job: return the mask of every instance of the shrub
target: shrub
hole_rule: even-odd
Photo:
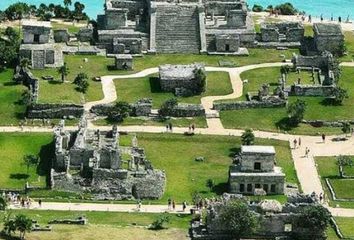
[[[344,99],[349,97],[348,92],[347,90],[340,87],[337,87],[333,89],[332,96],[333,103],[337,105],[342,105],[342,104],[344,100]]]
[[[253,131],[250,129],[246,129],[241,136],[241,139],[242,145],[253,145],[254,143],[255,137]]]
[[[287,112],[289,117],[290,123],[291,124],[296,126],[303,120],[305,111],[306,111],[306,102],[302,101],[304,100],[297,99],[296,102],[292,103],[288,106]]]
[[[73,83],[76,85],[77,85],[77,89],[79,92],[86,93],[87,90],[89,86],[88,78],[87,74],[83,73],[79,73],[75,79]]]
[[[120,101],[121,102],[117,102],[108,113],[108,120],[118,123],[123,122],[125,118],[129,116],[132,109],[131,108],[130,104],[126,102]]]
[[[264,10],[262,6],[257,4],[254,4],[252,8],[252,11],[255,12],[263,12]]]
[[[159,116],[164,117],[168,116],[170,113],[171,109],[172,109],[177,106],[178,102],[179,101],[175,98],[172,98],[168,100],[163,103],[158,111],[159,115]]]
[[[167,214],[163,214],[163,215],[158,216],[158,218],[151,224],[149,228],[153,230],[159,230],[167,228],[164,225],[170,222],[170,218]]]
[[[284,4],[280,4],[275,7],[275,10],[277,10],[281,13],[279,14],[286,15],[294,15],[298,13],[299,11],[290,3],[282,3]]]

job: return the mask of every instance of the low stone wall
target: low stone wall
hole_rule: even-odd
[[[39,88],[39,84],[38,79],[34,77],[30,70],[26,68],[22,68],[19,66],[17,66],[16,69],[14,77],[14,80],[17,82],[21,82],[29,89],[31,96],[31,100],[30,98],[31,103],[36,103],[38,100]]]
[[[168,110],[167,115],[167,116],[174,117],[192,117],[205,116],[205,110],[202,105],[198,104],[183,104],[179,103],[178,105],[173,108]]]
[[[131,113],[129,114],[132,116],[149,116],[149,115],[151,112],[152,106],[152,102],[145,99],[142,99],[133,104],[130,104],[132,109]],[[96,105],[91,108],[90,111],[90,112],[95,114],[98,116],[107,116],[114,106],[114,104],[99,104],[101,105]]]
[[[70,104],[32,104],[34,105],[29,105],[27,108],[26,115],[28,118],[39,119],[51,119],[69,117],[79,118],[83,115],[84,111],[84,107],[82,105]]]
[[[220,111],[227,110],[237,110],[251,108],[272,108],[285,107],[287,103],[287,101],[282,99],[279,99],[275,101],[274,100],[262,101],[253,101],[255,100],[249,101],[244,101],[226,102],[214,103],[213,105],[213,109]]]
[[[312,96],[327,97],[331,96],[335,88],[335,86],[331,86],[313,85],[303,85],[295,84],[291,86],[291,90],[289,94],[289,95],[294,96]]]
[[[312,125],[310,126],[319,127],[343,127],[344,123],[349,123],[353,125],[354,125],[354,119],[352,120],[339,120],[335,121],[317,120],[303,120],[302,123]]]
[[[93,113],[98,116],[107,116],[110,111],[111,111],[114,106],[114,104],[100,104],[98,105],[94,105],[90,110],[91,113]]]

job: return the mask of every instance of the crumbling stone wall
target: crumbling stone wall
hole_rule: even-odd
[[[67,29],[56,29],[58,30],[54,30],[54,38],[55,42],[60,43],[64,42],[68,42],[70,39],[70,35]]]
[[[60,119],[66,117],[73,116],[71,117],[79,118],[83,115],[84,111],[84,109],[82,105],[70,104],[34,104],[28,106],[26,111],[26,115],[28,118],[39,119],[56,119],[54,118]]]
[[[225,102],[218,102],[213,104],[213,109],[220,111],[227,110],[237,110],[251,108],[272,108],[285,107],[287,102],[286,100],[278,98],[272,98],[274,99],[270,99],[262,101],[257,101],[253,100],[249,101],[245,101]]]
[[[172,117],[192,117],[205,116],[205,110],[201,104],[187,104],[179,103],[175,106],[167,110],[166,115]]]
[[[92,42],[93,40],[94,29],[92,27],[89,27],[85,28],[80,28],[79,32],[77,33],[77,37],[80,42]]]
[[[335,88],[335,86],[312,85],[303,85],[295,84],[291,86],[291,90],[289,94],[289,95],[296,96],[313,96],[328,97],[333,95],[333,92]]]

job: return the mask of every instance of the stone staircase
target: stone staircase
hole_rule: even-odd
[[[286,42],[287,39],[285,34],[279,34],[279,42]]]
[[[156,8],[156,49],[158,53],[199,53],[200,47],[199,18],[197,7],[197,5],[188,4],[190,5],[163,4],[165,5],[157,5]]]

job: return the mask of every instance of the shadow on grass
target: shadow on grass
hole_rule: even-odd
[[[298,126],[294,124],[289,117],[285,117],[283,118],[277,122],[275,123],[276,127],[280,129],[281,130],[288,131],[292,130]]]
[[[13,173],[15,174],[10,174],[10,178],[13,179],[21,180],[26,179],[30,178],[29,177],[29,174],[17,173]]]
[[[160,82],[158,77],[150,77],[149,79],[150,87],[150,91],[153,93],[159,93],[163,92],[161,88]]]
[[[216,184],[213,188],[212,191],[218,195],[222,195],[223,193],[228,192],[228,183],[220,183]]]
[[[21,84],[14,81],[10,81],[8,82],[3,83],[3,86],[14,86],[19,85]]]
[[[59,85],[64,83],[60,80],[51,80],[46,82],[49,82],[47,83],[54,85]]]
[[[49,176],[50,170],[52,166],[52,161],[54,158],[54,156],[55,144],[53,140],[51,143],[42,146],[38,155],[39,155],[40,160],[36,170],[37,174],[41,176],[46,176],[46,179],[47,185],[48,187],[49,180]]]
[[[340,106],[343,105],[339,103],[334,100],[335,99],[330,98],[327,98],[323,99],[320,103],[321,105],[326,106]]]

